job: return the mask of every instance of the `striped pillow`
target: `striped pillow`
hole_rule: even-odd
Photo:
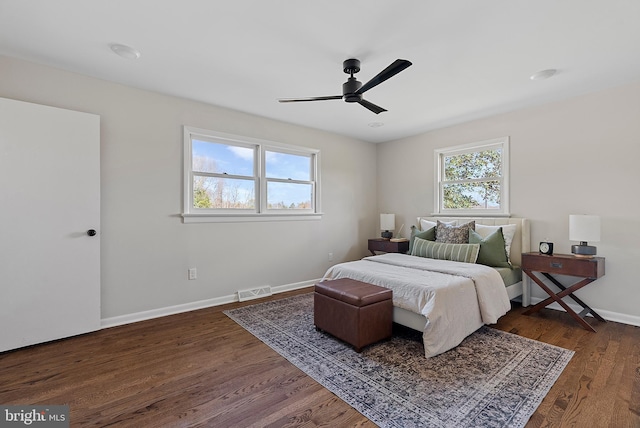
[[[480,244],[457,244],[433,242],[416,237],[413,244],[411,255],[428,258],[454,261],[470,263],[475,263],[477,259],[480,247]]]

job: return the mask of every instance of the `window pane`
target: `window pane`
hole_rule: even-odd
[[[272,182],[267,182],[267,209],[312,209],[312,185],[309,184]]]
[[[444,184],[443,204],[445,209],[500,209],[500,181],[485,181],[487,182],[458,184]]]
[[[266,177],[273,178],[298,180],[311,181],[311,156],[306,156],[296,155],[270,151],[265,151],[266,163],[265,167],[266,171]]]
[[[495,149],[449,156],[445,156],[444,161],[444,181],[453,181],[473,179],[502,177],[502,149]]]
[[[217,177],[212,177],[194,176],[193,191],[193,204],[194,208],[242,209],[255,209],[255,182],[251,180],[234,179]]]
[[[194,172],[204,172],[247,176],[252,177],[254,174],[254,149],[250,148],[210,142],[202,141],[194,139],[192,142],[192,157],[193,161],[192,168]]]

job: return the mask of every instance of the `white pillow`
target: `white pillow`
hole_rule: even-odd
[[[425,219],[420,219],[420,229],[421,231],[425,231],[433,227],[437,227],[437,222],[430,221]],[[456,221],[454,220],[455,221],[445,222],[440,222],[449,225],[456,225]]]
[[[476,223],[475,227],[475,231],[483,238],[485,238],[500,228],[502,228],[504,238],[505,242],[505,247],[509,262],[510,260],[510,250],[513,239],[515,235],[517,226],[513,224],[492,226],[484,225]]]

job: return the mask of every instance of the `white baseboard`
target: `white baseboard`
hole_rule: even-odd
[[[606,320],[636,326],[640,326],[640,317],[631,315],[618,313],[596,308],[592,308],[602,317]],[[546,307],[546,308],[567,312],[556,302],[555,302]],[[569,303],[565,301],[574,311],[578,313],[584,309],[582,307],[574,303]],[[532,296],[531,299],[531,304],[534,305],[545,299]],[[591,314],[587,315],[591,317]]]
[[[101,328],[107,328],[161,317],[230,303],[238,302],[237,292],[233,294],[225,296],[178,305],[107,318],[101,320]],[[593,308],[598,313],[607,320],[640,327],[640,317]],[[276,294],[312,286],[322,279],[312,280],[272,287],[273,294]],[[556,310],[565,311],[560,305],[554,302],[548,308]],[[531,300],[532,306],[545,299],[531,296]],[[583,309],[579,306],[574,304],[568,304],[574,311],[579,312]]]
[[[225,304],[238,302],[238,296],[236,292],[235,294],[215,298],[198,301],[167,307],[118,316],[107,318],[101,320],[101,328],[108,328],[117,326],[161,317]],[[271,288],[273,294],[276,294],[312,286],[322,279],[312,280],[277,286]]]

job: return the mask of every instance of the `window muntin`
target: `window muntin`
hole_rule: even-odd
[[[436,187],[435,214],[460,215],[470,214],[479,215],[484,213],[488,215],[509,214],[508,199],[508,136],[504,138],[444,149],[435,150],[436,169]]]
[[[319,150],[290,146],[282,144],[185,127],[185,198],[183,215],[185,222],[202,221],[251,221],[251,217],[258,218],[275,219],[282,214],[286,218],[302,216],[306,218],[319,218]]]

